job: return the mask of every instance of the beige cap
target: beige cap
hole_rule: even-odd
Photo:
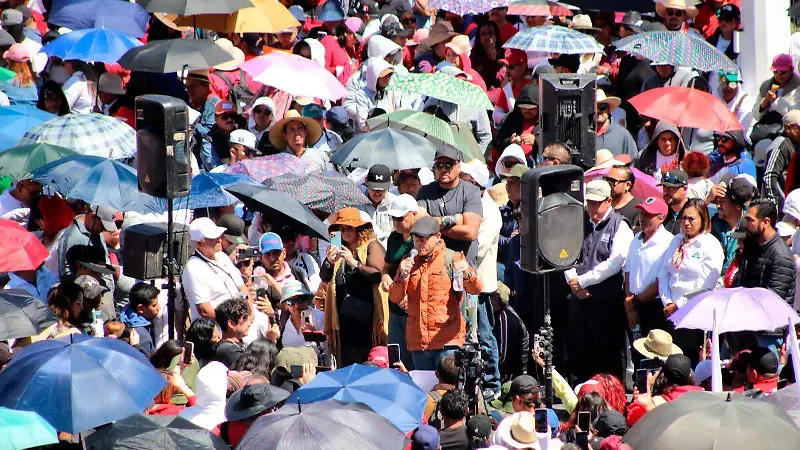
[[[602,179],[594,179],[585,184],[585,192],[584,197],[586,200],[599,202],[607,200],[611,197],[611,188],[609,183]]]

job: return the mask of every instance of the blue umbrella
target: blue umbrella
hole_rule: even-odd
[[[79,155],[64,158],[47,164],[35,170],[32,174],[33,179],[40,182],[44,187],[58,192],[68,198],[81,199],[93,205],[106,205],[122,211],[152,212],[146,205],[150,199],[149,195],[139,192],[137,174],[134,169],[116,161],[96,156]]]
[[[408,376],[392,369],[382,369],[355,364],[333,371],[320,373],[308,384],[295,391],[286,401],[287,405],[297,403],[298,399],[302,403],[311,403],[329,399],[333,399],[348,403],[363,403],[391,422],[404,433],[412,430],[419,426],[425,407],[427,396]]]
[[[25,347],[0,374],[0,406],[9,408],[36,412],[57,430],[76,433],[121,419],[136,413],[142,413],[167,383],[144,356],[127,343],[111,338],[94,338],[84,335],[72,335],[66,338],[41,341]]]
[[[130,35],[134,37],[140,37],[144,35],[149,21],[149,14],[139,5],[125,0],[54,0],[48,16],[47,22],[74,30],[79,30],[96,27],[116,30]]]
[[[49,56],[55,56],[65,60],[78,60],[111,63],[116,63],[122,55],[132,48],[143,45],[143,43],[122,32],[101,28],[91,28],[69,32],[55,39],[43,47],[41,51]]]
[[[189,198],[189,205],[190,209],[208,208],[226,206],[239,202],[238,198],[222,189],[238,183],[250,184],[260,186],[257,182],[247,175],[230,173],[213,173],[203,172],[193,177],[191,181],[191,188]]]
[[[0,121],[3,125],[0,128],[0,151],[2,151],[15,146],[27,131],[44,121],[54,118],[55,116],[30,105],[0,106]]]

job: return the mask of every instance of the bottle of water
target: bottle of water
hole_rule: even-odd
[[[453,290],[457,292],[462,292],[464,289],[464,273],[461,271],[457,271],[453,273]]]
[[[93,320],[92,327],[94,331],[94,337],[104,337],[104,329],[103,325],[102,314],[99,309],[93,309]]]

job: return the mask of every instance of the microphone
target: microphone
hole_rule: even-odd
[[[402,270],[400,274],[402,279],[406,279],[410,275],[409,271],[405,270]],[[409,254],[409,258],[413,259],[417,256],[418,252],[416,249],[412,249]]]

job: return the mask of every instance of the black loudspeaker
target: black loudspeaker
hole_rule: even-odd
[[[580,254],[584,236],[583,169],[573,165],[558,165],[547,167],[541,167],[530,170],[522,176],[521,206],[523,217],[521,234],[521,268],[525,271],[538,274],[567,269],[574,266]]]
[[[182,100],[172,97],[160,95],[142,95],[135,98],[137,141],[137,164],[139,187],[142,192],[161,198],[175,198],[188,196],[190,188],[190,154],[186,149],[187,141],[188,120],[187,105]]]
[[[146,280],[167,277],[167,269],[165,265],[167,253],[167,223],[146,223],[129,227],[124,230],[122,247],[123,251],[123,271],[124,275],[141,280]],[[174,225],[172,244],[176,262],[180,268],[188,260],[189,246],[189,235],[188,226],[178,223]]]
[[[596,75],[560,74],[545,74],[541,76],[539,100],[541,114],[538,140],[540,152],[549,144],[556,142],[567,143],[573,155],[573,163],[586,168],[595,166],[596,141],[595,105],[596,93]]]

